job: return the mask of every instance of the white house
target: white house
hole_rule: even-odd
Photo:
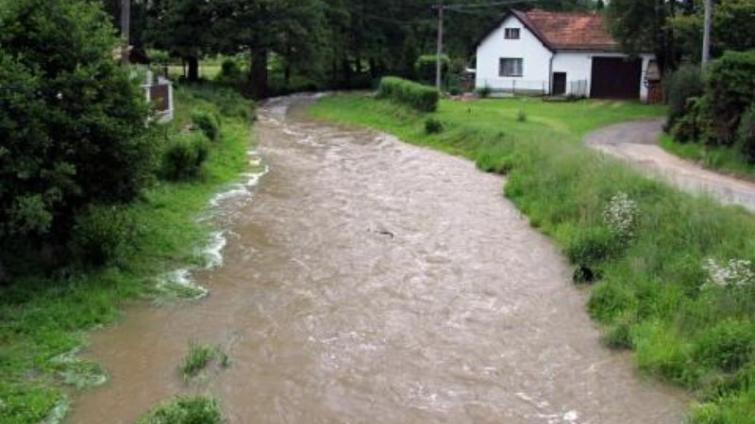
[[[618,44],[607,31],[602,15],[595,13],[552,12],[535,9],[528,12],[509,10],[477,44],[475,86],[479,88],[488,87],[494,91],[557,95],[571,95],[591,97],[648,99],[648,69],[654,69],[654,54],[646,53],[631,57],[620,52]]]

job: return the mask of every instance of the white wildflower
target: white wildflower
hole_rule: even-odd
[[[625,192],[620,192],[613,196],[603,212],[603,217],[604,223],[610,227],[614,231],[624,236],[628,237],[632,236],[632,232],[635,224],[637,212],[637,204]]]
[[[751,261],[740,259],[731,259],[727,262],[722,263],[710,258],[703,262],[703,268],[708,274],[708,281],[703,287],[743,287],[755,283],[755,273]]]

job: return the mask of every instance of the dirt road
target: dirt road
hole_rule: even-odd
[[[626,161],[642,171],[658,176],[686,191],[697,194],[706,194],[726,204],[736,204],[755,212],[755,183],[745,181],[711,171],[667,152],[658,145],[658,140],[662,130],[663,120],[645,120],[614,125],[595,131],[586,137],[585,142],[588,146]]]

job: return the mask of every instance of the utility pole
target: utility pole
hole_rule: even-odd
[[[121,0],[121,13],[120,17],[121,29],[121,35],[123,47],[121,61],[123,65],[129,65],[130,45],[130,29],[131,7],[131,0]]]
[[[436,87],[438,91],[442,91],[442,55],[443,51],[444,23],[444,9],[443,0],[438,0],[437,8],[438,10],[438,28],[436,60]]]
[[[705,11],[704,14],[704,31],[703,35],[702,58],[702,67],[705,68],[710,58],[710,45],[712,18],[712,11],[713,7],[712,0],[704,0]]]

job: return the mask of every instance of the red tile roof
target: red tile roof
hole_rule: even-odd
[[[592,12],[554,12],[536,9],[525,12],[511,9],[498,23],[497,28],[509,16],[513,14],[551,50],[575,50],[608,51],[619,50],[619,45],[609,33],[602,15]]]

